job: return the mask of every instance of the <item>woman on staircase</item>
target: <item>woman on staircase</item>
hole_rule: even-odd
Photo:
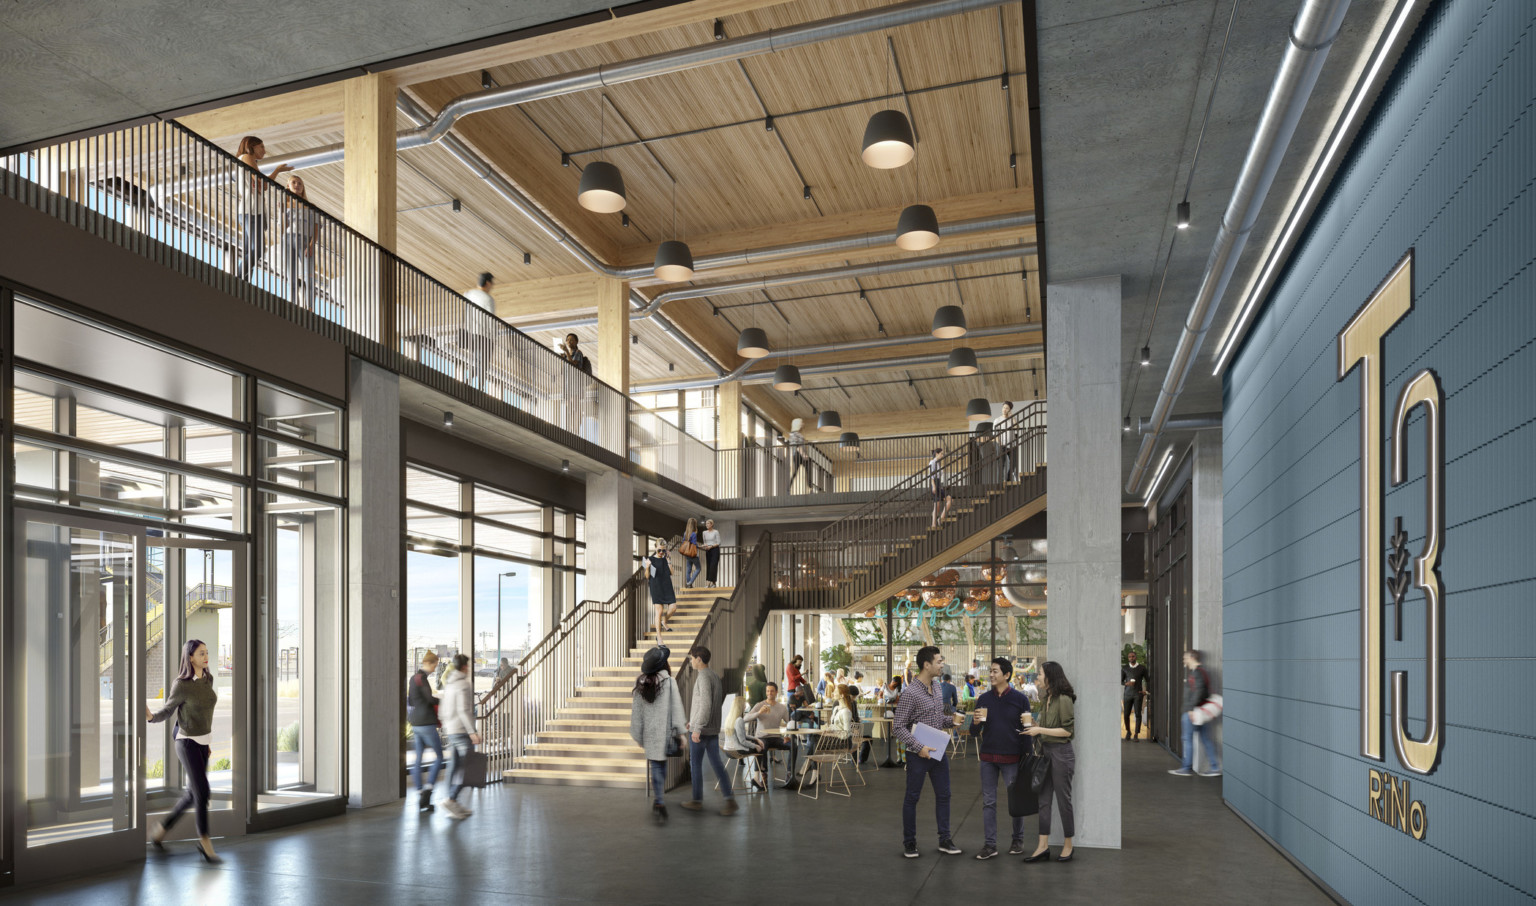
[[[697,521],[694,517],[690,517],[687,521],[683,535],[683,539],[679,549],[686,562],[684,588],[692,588],[701,570],[700,555],[700,545],[701,539],[698,532]]]
[[[677,601],[672,579],[672,573],[668,555],[669,550],[664,539],[657,539],[654,551],[647,559],[648,578],[651,601],[655,608],[655,620],[651,629],[658,633],[658,642],[660,631],[671,631],[665,620],[676,610]]]

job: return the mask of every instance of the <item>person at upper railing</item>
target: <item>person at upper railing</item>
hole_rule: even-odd
[[[463,292],[464,297],[476,306],[490,314],[495,315],[495,304],[491,292],[494,287],[494,276],[488,272],[483,272],[478,275],[476,286]]]
[[[1013,412],[1013,402],[1006,401],[1002,404],[1001,417],[997,425],[996,442],[1000,445],[1002,458],[1002,480],[1005,482],[1013,479],[1015,473],[1016,459],[1015,447],[1017,435],[1017,429],[1010,422]]]
[[[308,204],[305,184],[299,176],[292,176],[288,183],[289,197],[282,211],[282,234],[281,239],[283,274],[288,286],[288,297],[290,302],[312,311],[316,287],[316,261],[315,252],[320,230],[320,213]]]
[[[803,420],[795,417],[791,422],[791,431],[789,435],[778,435],[778,442],[788,447],[790,453],[792,465],[791,473],[785,487],[786,492],[791,489],[798,474],[802,467],[806,470],[808,484],[810,479],[809,459],[799,449],[807,442],[802,432]]]
[[[259,164],[267,152],[261,139],[253,134],[243,137],[237,149],[237,158],[255,172],[242,171],[236,174],[237,215],[242,231],[242,247],[235,264],[236,277],[248,280],[257,263],[264,257],[267,222],[266,195],[271,183],[259,173]],[[279,164],[269,175],[273,178],[294,168],[286,164]]]

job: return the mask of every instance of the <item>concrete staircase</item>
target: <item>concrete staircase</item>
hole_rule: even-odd
[[[646,784],[644,751],[629,736],[633,686],[646,650],[655,644],[656,633],[647,631],[642,644],[631,649],[621,663],[597,665],[530,745],[520,764],[503,773],[509,782],[644,789]],[[717,598],[728,599],[731,589],[677,588],[678,608],[669,622],[672,631],[660,634],[671,651],[670,663],[675,677]]]

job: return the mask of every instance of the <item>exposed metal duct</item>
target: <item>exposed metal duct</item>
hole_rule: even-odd
[[[755,291],[776,287],[909,271],[1033,255],[1037,253],[1037,245],[1026,244],[973,250],[950,252],[927,256],[895,259],[858,265],[834,267],[717,284],[693,285],[660,293],[646,305],[631,312],[631,320],[637,320],[653,316],[668,302],[726,294]],[[519,329],[526,331],[539,331],[591,325],[597,323],[595,316],[520,324]]]
[[[1164,431],[1183,430],[1199,430],[1220,428],[1222,424],[1222,413],[1216,412],[1173,417],[1165,421]],[[1150,420],[1144,417],[1138,420],[1138,433],[1147,434],[1151,429]]]
[[[557,75],[515,85],[496,87],[459,96],[447,103],[435,118],[396,136],[396,148],[401,151],[434,143],[446,136],[457,120],[466,115],[572,94],[842,38],[870,33],[1003,5],[1001,0],[912,0],[906,3],[873,9],[736,38]],[[266,159],[261,167],[265,172],[283,162],[297,170],[341,161],[345,152],[342,145],[338,144]]]
[[[1124,490],[1135,494],[1212,321],[1312,91],[1349,6],[1349,0],[1306,0],[1291,28],[1286,49],[1222,220],[1198,290],[1192,305],[1150,419],[1150,433],[1145,435]]]
[[[799,366],[802,378],[860,371],[916,367],[947,362],[948,352],[943,352],[814,366]],[[774,373],[772,369],[746,374],[748,367],[764,359],[751,359],[728,374],[715,378],[652,382],[634,385],[632,389],[636,392],[697,389],[715,387],[724,382],[738,380],[745,385],[773,383]],[[980,350],[976,350],[979,358],[986,358],[1019,355],[1039,355],[1044,351],[1040,343]],[[850,347],[847,343],[821,347],[806,347],[819,352],[847,351]],[[904,342],[933,342],[932,338],[925,335],[921,337],[901,338]],[[1018,328],[1006,328],[1010,332],[1016,332]]]

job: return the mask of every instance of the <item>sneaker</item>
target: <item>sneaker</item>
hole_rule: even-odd
[[[739,805],[734,797],[726,800],[725,804],[719,814],[723,816],[730,816],[736,814],[739,810]]]
[[[957,855],[962,854],[962,850],[956,846],[948,837],[940,841],[938,849],[941,853],[952,855]]]
[[[993,858],[997,856],[998,852],[994,845],[984,845],[983,849],[973,858],[980,860],[985,860]]]
[[[1015,839],[1011,842],[1008,854],[1013,855],[1019,855],[1025,853],[1025,842],[1021,839]]]
[[[653,815],[655,822],[659,825],[663,825],[667,822],[668,816],[665,804],[653,804]]]
[[[695,800],[681,802],[681,807],[688,810],[698,812],[703,810],[703,805],[701,801]]]
[[[1178,769],[1173,769],[1168,771],[1169,774],[1176,776],[1193,776],[1193,771],[1183,768]]]
[[[418,800],[418,807],[419,811],[430,813],[435,810],[431,800],[432,796],[432,792],[431,788],[426,788],[419,791]]]
[[[448,812],[450,817],[457,820],[461,820],[469,816],[469,812],[452,799],[446,799],[443,803],[443,808]]]
[[[1211,771],[1205,771],[1197,772],[1199,776],[1206,777],[1221,777],[1223,772],[1219,769]]]
[[[911,859],[918,858],[920,854],[915,843],[905,844],[903,855],[906,858]]]

